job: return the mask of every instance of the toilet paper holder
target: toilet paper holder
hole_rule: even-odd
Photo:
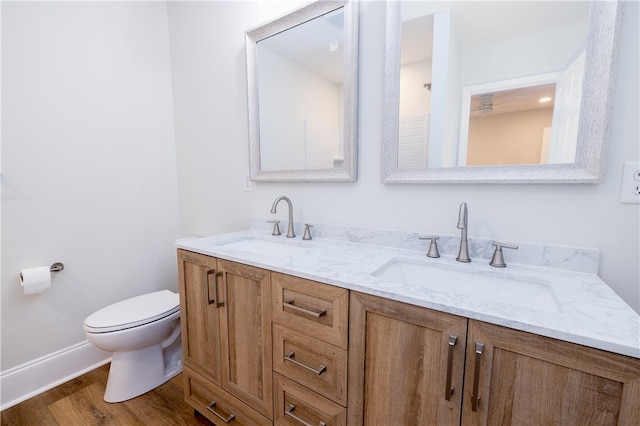
[[[64,267],[63,263],[59,262],[55,262],[57,263],[53,263],[50,267],[50,271],[53,272],[58,272],[63,270],[64,268]]]

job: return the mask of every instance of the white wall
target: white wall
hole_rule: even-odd
[[[177,185],[166,4],[143,2],[2,2],[2,281],[1,290],[2,372],[84,341],[83,319],[99,308],[134,295],[167,288],[178,290],[174,243],[179,233]],[[65,270],[54,275],[53,287],[38,295],[23,297],[17,276],[21,268],[50,264],[56,261],[64,262]]]
[[[564,70],[584,49],[587,30],[581,23],[570,26],[493,43],[462,49],[461,54],[462,73],[460,85],[465,86],[494,81],[506,80],[514,78]]]
[[[383,2],[361,1],[360,8],[359,178],[356,183],[254,183],[254,192],[244,194],[241,189],[241,171],[248,169],[248,153],[244,45],[244,31],[281,14],[288,9],[266,10],[272,2],[203,3],[173,3],[169,5],[170,36],[173,56],[174,91],[182,219],[182,234],[204,235],[247,228],[250,216],[268,218],[271,204],[277,195],[286,194],[292,198],[296,220],[327,223],[403,229],[444,234],[456,234],[457,209],[461,201],[469,203],[469,236],[599,248],[601,252],[600,276],[636,310],[640,311],[640,271],[637,264],[640,253],[639,205],[619,205],[619,190],[623,161],[639,159],[638,100],[638,3],[628,2],[623,26],[607,174],[603,182],[596,185],[385,185],[380,183],[383,68]],[[202,200],[204,194],[220,194],[224,202]],[[212,157],[225,155],[225,164],[212,167]],[[220,96],[214,82],[224,82],[224,97]],[[183,130],[178,123],[189,124]]]
[[[432,64],[430,60],[407,64],[400,67],[400,92],[399,96],[402,101],[399,105],[399,113],[400,117],[430,113],[431,109],[431,91],[423,87],[424,84],[432,82],[431,75],[431,70]]]
[[[258,81],[259,93],[259,103],[266,106],[260,110],[267,112],[263,116],[261,112],[260,129],[260,145],[267,148],[261,150],[261,158],[262,170],[282,170],[305,169],[307,157],[306,148],[310,138],[306,133],[306,119],[323,127],[337,130],[339,126],[339,112],[342,112],[342,86],[303,66],[267,48],[259,48],[258,53],[258,66],[260,70]]]
[[[554,109],[551,107],[505,113],[498,113],[480,114],[470,117],[469,121],[466,165],[471,166],[487,165],[532,164],[539,164],[545,132],[545,128],[551,128]]]

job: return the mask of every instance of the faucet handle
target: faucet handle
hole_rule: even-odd
[[[301,239],[306,240],[311,240],[312,238],[310,231],[310,227],[311,228],[314,226],[310,224],[305,224],[305,228],[303,238]]]
[[[419,236],[418,238],[421,240],[431,240],[428,251],[426,255],[427,257],[434,258],[439,258],[440,256],[438,249],[437,242],[437,240],[441,237],[437,236]]]
[[[281,232],[279,226],[280,220],[268,220],[267,223],[273,223],[274,225],[272,233],[273,236],[277,236],[281,235]]]
[[[517,250],[519,246],[498,242],[491,242],[496,247],[494,252],[493,257],[489,264],[495,267],[499,267],[503,268],[507,266],[504,260],[502,248],[505,248]]]

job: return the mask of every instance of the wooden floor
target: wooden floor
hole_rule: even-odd
[[[119,425],[133,426],[148,425],[213,425],[201,415],[194,415],[194,410],[183,401],[183,379],[181,374],[159,387],[136,398],[120,403],[112,404],[104,401],[103,396],[107,380],[109,364],[99,368],[21,403],[0,412],[0,425],[44,426]]]

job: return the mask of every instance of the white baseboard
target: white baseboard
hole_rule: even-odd
[[[83,374],[109,362],[112,354],[98,349],[87,341],[80,343],[0,373],[0,411],[10,407]]]

